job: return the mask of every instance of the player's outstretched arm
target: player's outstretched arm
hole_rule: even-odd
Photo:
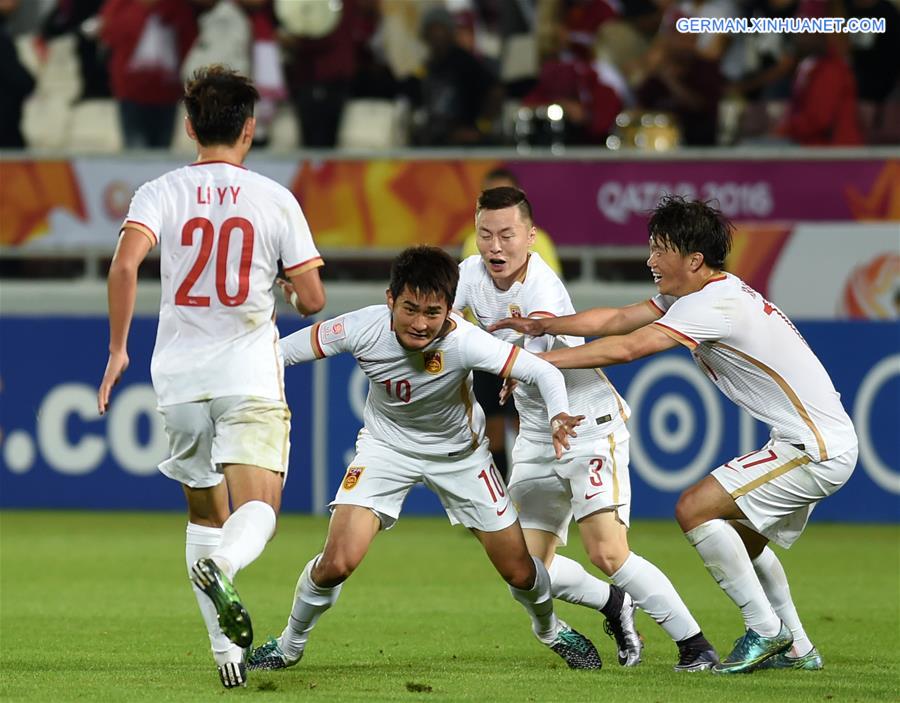
[[[317,340],[313,339],[313,334],[317,333],[318,323],[297,331],[279,340],[285,366],[291,366],[296,364],[323,358],[324,354],[317,350]]]
[[[505,318],[488,328],[489,333],[499,329],[513,329],[519,332],[533,336],[539,336],[544,334],[586,336],[603,336],[627,334],[654,321],[661,316],[660,311],[646,301],[620,308],[594,308],[570,315],[555,317],[533,318]]]
[[[117,384],[129,364],[127,352],[127,342],[130,326],[132,320],[137,289],[137,274],[139,266],[152,247],[152,243],[144,232],[126,226],[119,240],[108,274],[108,301],[110,332],[109,355],[105,371],[98,390],[98,411],[102,415],[106,412],[113,386]]]
[[[655,325],[650,324],[643,327],[627,335],[605,337],[580,346],[556,349],[544,353],[540,356],[558,368],[594,368],[629,362],[677,346],[678,342],[663,332]]]

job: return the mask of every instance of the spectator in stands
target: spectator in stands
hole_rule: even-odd
[[[111,96],[106,56],[98,40],[99,22],[99,13],[105,0],[60,0],[45,18],[40,30],[41,37],[46,40],[67,34],[73,34],[76,41],[76,52],[78,59],[82,84],[81,100],[109,98]]]
[[[759,100],[785,100],[789,98],[791,87],[791,78],[797,63],[793,39],[793,35],[782,33],[757,33],[743,37],[744,61],[740,77],[729,84],[729,90],[752,101]],[[750,12],[751,17],[787,19],[795,16],[799,6],[799,0],[755,0]]]
[[[885,0],[848,0],[846,8],[848,18],[885,18],[885,33],[856,33],[848,35],[851,51],[852,65],[856,80],[866,141],[878,143],[896,143],[900,138],[900,11],[895,3]]]
[[[130,148],[168,148],[172,140],[178,104],[183,90],[180,75],[180,67],[197,35],[197,13],[214,4],[216,0],[106,0],[101,12],[101,38],[110,49],[109,70],[112,92],[119,104],[119,112],[125,145]]]
[[[512,396],[501,406],[499,402],[499,395],[503,382],[500,378],[494,375],[476,370],[473,374],[473,388],[476,398],[484,411],[486,419],[485,432],[488,438],[495,465],[505,480],[509,478],[506,441],[507,423],[513,423],[518,430],[518,420]],[[530,250],[536,251],[544,262],[558,275],[562,274],[561,264],[552,240],[545,230],[535,227],[535,238]],[[498,167],[490,171],[485,175],[481,185],[482,191],[503,187],[521,188],[516,176],[506,168]],[[480,255],[477,245],[477,231],[469,224],[462,248],[461,259]],[[471,312],[466,310],[467,319],[474,324],[478,324]]]
[[[416,116],[412,137],[415,144],[423,146],[474,145],[489,143],[502,102],[502,89],[496,78],[479,59],[459,45],[456,39],[454,19],[448,10],[441,6],[430,7],[422,17],[421,34],[428,51],[424,76],[419,80],[411,80],[407,86],[414,103],[420,108]]]
[[[858,103],[855,79],[849,65],[837,48],[837,42],[830,40],[830,35],[818,34],[798,34],[796,40],[801,59],[795,75],[791,99],[785,119],[775,128],[775,135],[805,146],[836,145],[858,145],[863,143],[858,116]]]
[[[288,87],[300,123],[304,147],[330,148],[335,146],[339,127],[345,104],[354,93],[355,80],[359,74],[373,71],[370,64],[374,59],[369,47],[381,19],[378,0],[345,0],[333,6],[331,20],[317,27],[313,23],[285,25],[288,34],[283,41],[287,56],[286,68]],[[289,2],[280,3],[288,7]]]
[[[0,97],[0,148],[24,148],[25,144],[20,127],[24,100],[34,91],[35,82],[28,70],[20,62],[14,42],[7,30],[7,20],[15,11],[19,5],[19,0],[0,0]]]
[[[684,144],[688,146],[711,146],[716,144],[718,105],[723,86],[723,81],[717,62],[703,57],[695,51],[690,35],[670,35],[663,37],[648,51],[646,65],[646,78],[638,88],[636,96],[640,107],[649,110],[674,113],[678,121]]]

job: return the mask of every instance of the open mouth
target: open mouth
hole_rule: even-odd
[[[489,261],[490,268],[495,271],[502,270],[506,265],[506,260],[497,258],[490,258]]]
[[[655,284],[658,284],[662,278],[662,276],[659,272],[651,271],[652,277]]]

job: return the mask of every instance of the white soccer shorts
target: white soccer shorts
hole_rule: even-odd
[[[289,452],[290,412],[285,402],[242,396],[229,396],[211,400],[169,405],[159,407],[169,440],[170,458],[159,464],[159,470],[165,475],[191,488],[207,488],[219,484],[223,477],[221,471],[225,464],[247,464],[287,475]]]
[[[561,460],[557,460],[551,442],[535,442],[519,435],[512,453],[513,467],[509,488],[523,528],[541,530],[556,534],[561,544],[566,545],[569,524],[573,516],[578,520],[600,511],[615,510],[619,520],[627,527],[630,522],[630,508],[631,492],[628,465],[628,450],[630,435],[624,426],[608,436],[581,436],[570,439],[570,449],[564,452]]]
[[[848,480],[856,465],[857,448],[820,463],[815,462],[803,451],[789,443],[772,439],[761,449],[731,460],[713,470],[712,475],[732,497],[747,519],[740,521],[780,546],[788,549],[802,533],[817,502],[835,492]]]
[[[355,456],[349,466],[334,499],[328,506],[351,505],[369,508],[378,515],[385,530],[391,528],[399,517],[405,497],[414,485],[422,483],[437,495],[443,505],[451,523],[493,533],[516,523],[517,514],[502,478],[494,467],[485,443],[466,456],[439,458],[418,456],[400,452],[362,430],[358,437]]]

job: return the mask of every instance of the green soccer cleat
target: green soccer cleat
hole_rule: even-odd
[[[561,629],[552,643],[547,646],[565,660],[568,666],[573,669],[594,669],[598,670],[602,668],[602,662],[600,656],[592,642],[587,638],[561,621]]]
[[[191,568],[191,581],[210,598],[216,608],[219,624],[224,634],[235,644],[242,648],[248,648],[252,643],[252,626],[249,614],[242,604],[239,596],[230,580],[211,558],[203,558],[196,561]]]
[[[814,646],[807,654],[797,657],[790,656],[787,652],[783,652],[767,659],[757,666],[755,670],[778,669],[788,669],[814,671],[824,669],[824,661],[822,657]]]
[[[753,630],[749,628],[744,635],[735,642],[735,646],[731,653],[722,661],[711,669],[716,674],[742,673],[749,672],[768,659],[789,649],[794,641],[790,630],[782,622],[780,632],[775,637],[763,637]]]
[[[275,638],[269,637],[265,643],[251,652],[247,662],[247,668],[251,670],[273,670],[284,669],[296,665],[302,657],[302,653],[294,660],[290,660],[281,648],[280,644]]]

